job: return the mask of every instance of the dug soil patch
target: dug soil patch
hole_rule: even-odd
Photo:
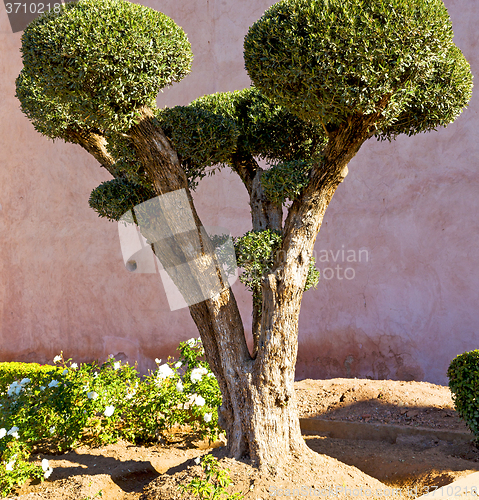
[[[220,467],[229,469],[234,486],[230,491],[242,492],[247,500],[265,500],[271,498],[345,497],[356,498],[413,498],[427,492],[432,486],[443,486],[463,476],[479,471],[479,454],[474,446],[466,440],[438,440],[434,434],[408,435],[407,429],[443,430],[465,435],[467,429],[455,412],[448,388],[428,383],[354,379],[306,380],[295,383],[302,418],[319,420],[345,422],[400,426],[404,430],[394,442],[375,440],[374,430],[359,440],[332,438],[329,433],[305,432],[306,444],[316,453],[293,461],[282,471],[272,469],[260,473],[245,462],[224,458],[224,448],[219,441],[213,450],[206,442],[193,441],[180,434],[173,436],[171,442],[145,447],[139,447],[123,442],[99,448],[82,448],[57,456],[37,455],[34,459],[48,458],[55,472],[42,484],[26,484],[15,492],[18,500],[87,500],[100,497],[104,500],[158,500],[189,499],[188,495],[181,496],[178,486],[202,474],[202,468],[193,460],[205,453],[213,453],[220,461]]]

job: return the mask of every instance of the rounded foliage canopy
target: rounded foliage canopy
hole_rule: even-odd
[[[469,66],[460,50],[454,46],[451,22],[442,0],[283,0],[270,8],[250,29],[245,39],[244,50],[246,68],[253,82],[263,93],[303,119],[320,120],[327,125],[335,127],[354,114],[367,114],[382,111],[381,119],[377,126],[377,135],[393,136],[402,133],[412,134],[450,123],[458,116],[471,97],[472,79]],[[388,105],[381,111],[380,103],[386,97]]]
[[[25,30],[22,37],[23,70],[17,82],[17,95],[29,117],[41,121],[42,109],[45,105],[58,113],[49,113],[50,123],[43,121],[43,131],[60,134],[70,116],[82,121],[85,126],[119,131],[129,128],[135,119],[137,109],[143,106],[155,107],[156,96],[162,88],[182,79],[190,70],[192,58],[191,47],[185,34],[169,17],[150,8],[123,0],[81,0],[63,6],[58,14],[52,11],[37,18]]]
[[[326,142],[325,134],[321,125],[299,119],[285,108],[269,100],[255,86],[238,91],[217,93],[200,97],[187,106],[180,106],[158,110],[157,120],[177,151],[190,182],[190,187],[195,187],[198,180],[206,176],[205,169],[216,164],[233,164],[233,157],[240,158],[259,157],[276,166],[268,170],[269,174],[278,173],[274,180],[272,175],[268,187],[276,189],[279,180],[281,193],[275,201],[288,197],[292,200],[292,192],[299,186],[297,176],[304,182],[305,168],[307,161],[319,155]],[[282,166],[279,170],[275,169],[278,165]]]

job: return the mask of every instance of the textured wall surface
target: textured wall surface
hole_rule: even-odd
[[[447,364],[456,354],[479,347],[479,228],[478,119],[479,102],[476,91],[470,105],[456,123],[440,131],[412,138],[402,137],[392,143],[367,142],[350,165],[348,177],[335,194],[316,244],[316,259],[322,275],[318,288],[305,293],[300,321],[300,344],[297,369],[298,378],[339,376],[427,380],[445,384]],[[171,312],[158,275],[132,275],[124,269],[116,224],[98,218],[88,205],[89,191],[109,177],[80,146],[50,141],[39,135],[19,109],[14,83],[22,65],[19,49],[21,33],[11,34],[3,4],[0,15],[0,360],[49,362],[60,350],[77,361],[104,359],[111,353],[138,363],[142,371],[154,367],[154,358],[172,356],[179,341],[198,335],[186,308]],[[144,3],[171,16],[187,32],[195,55],[192,74],[157,97],[159,106],[185,104],[202,94],[244,88],[250,84],[242,60],[242,42],[248,28],[273,1],[198,0],[194,2],[149,0]],[[202,182],[194,198],[203,224],[228,227],[236,236],[250,229],[246,191],[232,172],[225,171]],[[476,0],[445,0],[453,22],[456,40],[477,75],[479,67],[477,36],[479,4]],[[248,331],[251,324],[249,294],[239,282],[233,286]]]

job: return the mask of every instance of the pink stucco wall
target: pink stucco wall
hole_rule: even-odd
[[[318,289],[305,293],[300,322],[300,342],[297,377],[361,376],[426,380],[445,384],[448,362],[458,353],[479,347],[479,201],[478,100],[475,92],[470,105],[457,122],[444,130],[411,138],[403,137],[392,143],[368,142],[350,164],[348,177],[335,194],[316,244],[316,256],[322,275]],[[50,361],[60,350],[79,362],[121,353],[131,362],[138,360],[141,371],[154,367],[154,358],[172,356],[179,341],[197,334],[187,309],[170,312],[159,276],[130,274],[124,269],[116,225],[98,218],[88,205],[89,192],[109,176],[80,147],[51,141],[39,135],[20,111],[13,84],[22,66],[19,50],[21,33],[11,34],[3,4],[0,16],[0,360]],[[195,56],[192,74],[159,96],[159,106],[184,104],[205,93],[243,88],[249,84],[242,57],[242,40],[249,27],[273,1],[269,0],[200,0],[193,2],[173,0],[148,0],[145,4],[171,16],[188,33]],[[250,229],[246,191],[233,173],[225,171],[204,181],[194,197],[204,224],[228,227],[236,236]],[[478,0],[444,0],[452,17],[457,42],[477,74],[479,63],[476,32],[479,21]],[[250,326],[250,297],[239,282],[233,286],[247,330]]]

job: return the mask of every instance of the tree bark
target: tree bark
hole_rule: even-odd
[[[315,241],[326,210],[336,189],[347,174],[347,165],[367,138],[371,137],[371,129],[380,114],[366,116],[359,115],[350,118],[346,124],[331,133],[321,161],[313,169],[310,182],[301,195],[291,206],[284,226],[282,249],[271,272],[263,281],[262,288],[263,303],[258,349],[251,373],[245,380],[248,384],[248,398],[245,402],[245,425],[251,457],[260,466],[271,465],[280,467],[290,455],[309,453],[301,435],[294,386],[294,377],[298,345],[298,324],[301,302]]]
[[[268,229],[281,232],[283,215],[282,204],[273,203],[265,196],[261,183],[261,177],[264,172],[253,157],[235,154],[233,156],[233,167],[240,177],[246,188],[250,199],[252,226],[253,231],[263,231]],[[252,329],[253,345],[252,358],[256,358],[261,330],[261,308],[256,305],[261,300],[261,294],[255,290],[252,293],[253,297],[252,318]]]
[[[298,324],[301,302],[315,240],[322,222],[325,211],[336,189],[347,173],[347,164],[371,133],[371,127],[377,116],[356,116],[349,119],[348,123],[329,134],[329,141],[323,153],[322,161],[313,167],[309,185],[291,206],[283,231],[282,250],[269,275],[264,278],[262,285],[262,310],[255,336],[255,357],[251,356],[247,347],[241,317],[232,291],[226,284],[216,296],[189,306],[190,313],[200,333],[207,359],[220,385],[223,401],[218,411],[220,425],[226,432],[229,455],[234,458],[249,457],[258,467],[281,468],[290,456],[311,453],[301,435],[294,386],[294,379],[298,345]],[[159,196],[185,188],[206,264],[211,264],[212,247],[201,231],[202,224],[196,212],[187,184],[187,179],[176,154],[149,109],[144,109],[140,121],[128,132],[132,143]],[[282,223],[281,207],[269,203],[262,192],[260,180],[262,171],[250,162],[243,162],[237,169],[249,192],[252,207],[253,227],[257,229],[281,229]],[[170,248],[160,245],[154,246],[160,257],[174,262],[183,262],[189,255],[179,239],[172,238]],[[190,282],[172,271],[170,276],[181,291],[187,294],[189,286],[197,286],[201,276],[192,266]],[[167,224],[174,229],[179,220],[167,215]],[[91,151],[102,157],[102,150],[97,148]]]
[[[242,400],[245,392],[240,382],[248,369],[251,359],[246,342],[241,318],[234,295],[229,287],[225,286],[221,293],[207,300],[189,306],[190,313],[198,329],[205,348],[205,356],[218,380],[223,397],[223,401],[218,413],[221,426],[226,432],[230,454],[236,458],[248,454],[248,442],[244,434],[244,420]],[[201,232],[202,224],[196,212],[184,171],[181,166],[176,153],[163,132],[156,123],[152,111],[144,108],[141,121],[128,132],[138,155],[159,196],[176,190],[185,189],[198,233],[198,237],[204,246],[203,250],[206,257],[211,256],[212,248],[204,239]],[[193,280],[185,282],[173,274],[169,275],[183,294],[187,294],[189,288],[201,279],[193,265],[190,269]],[[173,229],[177,223],[173,217],[168,222]],[[180,243],[177,252],[182,252]]]

